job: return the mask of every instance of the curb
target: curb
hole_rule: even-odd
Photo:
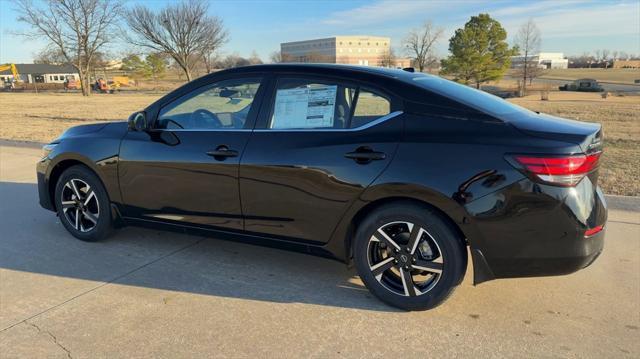
[[[43,143],[31,141],[24,141],[14,140],[0,139],[0,146],[15,147],[32,148],[37,149],[41,149],[47,143]]]
[[[607,203],[609,209],[629,211],[640,212],[640,197],[636,196],[609,195],[605,195]]]

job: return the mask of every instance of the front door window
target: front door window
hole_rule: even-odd
[[[247,119],[260,84],[261,78],[244,78],[219,82],[194,91],[180,98],[161,109],[155,128],[161,129],[172,129],[197,130],[208,129],[212,130],[219,129],[243,129],[247,123]]]

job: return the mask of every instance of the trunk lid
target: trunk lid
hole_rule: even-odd
[[[562,118],[544,114],[520,112],[505,116],[504,120],[511,124],[519,130],[529,135],[549,139],[569,142],[579,145],[584,152],[586,154],[602,150],[603,135],[602,126],[597,123],[591,123],[572,120]]]

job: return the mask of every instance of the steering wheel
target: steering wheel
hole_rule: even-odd
[[[198,109],[192,113],[191,120],[196,122],[199,117],[206,123],[211,126],[205,126],[208,128],[222,128],[223,124],[222,123],[216,114],[206,109]]]

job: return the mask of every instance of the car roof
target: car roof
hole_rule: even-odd
[[[400,80],[404,82],[409,82],[415,75],[411,72],[399,69],[341,64],[321,63],[280,63],[278,64],[271,64],[253,65],[233,68],[217,72],[214,74],[231,73],[275,72],[291,72],[314,73],[324,73],[328,72],[335,75],[342,75],[347,76],[356,74],[389,78]]]

